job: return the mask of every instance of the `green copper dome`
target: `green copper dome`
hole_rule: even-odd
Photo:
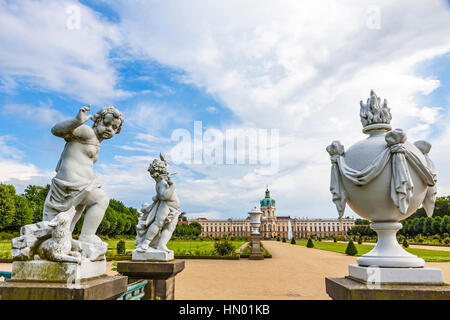
[[[261,207],[274,206],[275,206],[275,200],[271,198],[270,197],[270,192],[267,187],[265,194],[265,198],[260,201],[260,203]]]

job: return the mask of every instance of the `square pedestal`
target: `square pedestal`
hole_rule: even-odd
[[[140,252],[136,250],[133,250],[132,255],[132,260],[143,261],[169,261],[174,259],[174,253],[172,252],[168,252],[159,250],[151,251]]]
[[[119,261],[117,264],[117,271],[122,274],[128,276],[128,282],[130,283],[144,279],[149,281],[145,288],[145,294],[143,299],[154,299],[158,297],[162,300],[174,300],[175,296],[175,276],[185,268],[185,262],[176,260],[167,262],[141,261],[132,261]]]
[[[4,282],[0,282],[0,300],[108,300],[115,299],[127,290],[127,277],[121,276],[103,276],[101,277],[81,281],[77,284],[72,284],[49,282],[27,281],[8,280]]]
[[[444,283],[443,275],[441,270],[436,268],[394,268],[366,267],[355,265],[349,265],[349,278],[366,283],[373,284],[379,283],[400,284],[424,284],[443,285]]]
[[[347,277],[345,278],[325,278],[327,294],[334,300],[450,300],[450,285],[429,285],[407,284],[369,284],[354,280]]]
[[[93,262],[84,258],[80,264],[68,262],[55,262],[44,260],[22,261],[14,261],[12,265],[12,280],[25,281],[63,282],[74,282],[79,280],[97,277],[105,275],[106,271],[106,260],[97,261]]]
[[[249,257],[249,260],[264,260],[264,256],[261,251],[260,243],[261,239],[261,235],[253,235],[252,233],[251,237],[252,241],[252,250]]]

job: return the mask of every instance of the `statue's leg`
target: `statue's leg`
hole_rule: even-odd
[[[165,217],[168,215],[163,215],[159,214],[155,219],[154,222],[150,225],[140,246],[141,251],[142,250],[147,250],[155,237],[160,233],[162,226],[163,228]]]
[[[158,234],[160,230],[159,224],[155,222],[150,225],[146,233],[145,238],[142,242],[140,246],[140,247],[142,250],[146,250],[148,249],[150,244],[152,241]]]
[[[76,212],[72,221],[70,229],[72,233],[75,227],[77,222],[78,222],[81,217],[82,213],[84,210],[86,206],[82,204],[81,204],[76,207]]]
[[[85,200],[86,211],[80,236],[80,240],[83,238],[87,239],[90,238],[94,238],[96,232],[104,216],[105,212],[108,207],[109,203],[109,198],[102,189],[97,188],[88,193]]]
[[[175,215],[170,223],[166,225],[166,227],[161,231],[160,238],[157,248],[157,249],[169,252],[171,252],[171,250],[167,248],[167,244],[171,237],[177,225],[179,213]]]

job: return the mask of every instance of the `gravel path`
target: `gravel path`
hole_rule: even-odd
[[[308,248],[301,246],[272,241],[263,241],[264,246],[272,253],[273,258],[261,261],[244,259],[236,261],[204,260],[186,260],[186,269],[176,277],[176,299],[216,299],[220,300],[235,299],[330,299],[325,291],[325,277],[342,277],[348,275],[348,264],[356,262],[356,258],[333,252]],[[438,267],[443,270],[446,283],[450,282],[450,263],[427,263],[427,267]]]
[[[186,268],[176,277],[176,299],[197,300],[205,300],[252,299],[256,300],[265,299],[269,300],[284,299],[330,299],[325,291],[325,277],[342,277],[348,275],[348,264],[356,262],[356,258],[339,253],[307,248],[303,246],[295,245],[273,241],[263,241],[264,246],[271,252],[273,258],[260,261],[244,259],[238,260],[185,260]],[[434,267],[443,269],[445,282],[450,283],[450,262],[444,263],[427,263],[426,267]],[[11,264],[0,264],[0,270],[6,271],[11,270]],[[108,274],[116,274],[111,269],[113,263],[107,262]]]

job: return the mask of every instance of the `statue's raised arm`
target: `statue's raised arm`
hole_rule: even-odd
[[[76,117],[72,119],[63,121],[56,124],[51,130],[52,134],[56,136],[64,138],[68,138],[74,135],[74,131],[81,126],[90,119],[93,119],[92,115],[88,115],[86,111],[90,111],[90,104],[79,109],[79,111]]]

